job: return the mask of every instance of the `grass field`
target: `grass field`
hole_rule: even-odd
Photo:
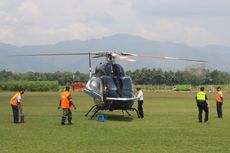
[[[145,92],[144,111],[146,116],[143,120],[137,118],[135,112],[131,112],[132,118],[122,114],[121,111],[107,112],[100,112],[106,115],[106,120],[102,123],[90,119],[84,116],[92,104],[92,100],[88,96],[81,92],[74,92],[73,97],[78,107],[76,111],[73,110],[73,121],[74,125],[70,125],[60,126],[60,119],[63,111],[57,110],[58,100],[58,93],[54,92],[34,93],[25,93],[23,99],[25,119],[26,123],[22,125],[21,124],[15,125],[12,122],[12,112],[8,102],[10,98],[14,93],[4,92],[0,92],[0,153],[207,153],[230,153],[230,120],[230,96],[225,93],[225,102],[223,107],[224,115],[224,119],[218,119],[216,116],[215,104],[212,93],[209,94],[211,106],[210,109],[210,119],[208,123],[197,123],[197,109],[194,97],[196,93],[186,92]]]

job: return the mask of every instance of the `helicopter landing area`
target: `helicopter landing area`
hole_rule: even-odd
[[[229,122],[230,114],[230,96],[225,93],[225,102],[223,106],[223,119],[218,119],[216,113],[216,105],[214,101],[213,93],[208,93],[210,105],[209,123],[199,123],[197,118],[198,112],[195,100],[195,93],[189,92],[150,92],[144,93],[144,102],[143,106],[145,115],[144,119],[139,119],[134,111],[129,111],[131,116],[124,112],[120,111],[102,111],[98,113],[105,116],[104,122],[100,122],[95,119],[91,120],[84,115],[93,104],[92,99],[82,92],[74,91],[72,94],[73,100],[77,107],[77,110],[72,109],[73,119],[73,125],[66,125],[62,126],[60,122],[62,114],[62,110],[58,110],[59,96],[59,92],[26,92],[22,99],[25,119],[25,123],[16,125],[12,123],[12,111],[9,102],[10,97],[15,93],[11,92],[0,92],[0,129],[1,141],[0,143],[1,153],[57,153],[72,153],[76,152],[81,153],[171,153],[203,153],[205,152],[214,153],[218,152],[223,153],[228,153],[230,150],[230,131],[229,133],[230,126]],[[137,102],[135,102],[134,107],[137,107]]]

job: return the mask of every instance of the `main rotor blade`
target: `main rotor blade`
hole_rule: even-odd
[[[156,58],[163,59],[174,60],[191,61],[196,62],[200,62],[204,63],[208,61],[195,59],[185,58],[174,57],[162,56],[156,56],[140,54],[136,54],[124,52],[120,52],[120,53],[113,51],[99,51],[97,52],[90,52],[72,53],[53,53],[31,54],[22,54],[12,55],[15,56],[66,56],[83,55],[90,55],[88,54],[94,55],[93,58],[103,57],[104,56],[108,56],[109,54],[117,57],[121,59],[124,59],[128,61],[135,61],[135,59],[125,57],[128,56],[137,56],[147,58]]]
[[[114,53],[116,52],[112,53],[112,55],[123,60],[130,61],[128,62],[133,62],[137,60],[130,58],[126,57],[130,55],[124,55],[121,53]]]
[[[148,55],[140,54],[136,54],[136,56],[148,58],[158,58],[162,59],[175,60],[191,61],[196,62],[200,62],[204,63],[208,61],[195,59],[183,58],[175,57],[161,56],[156,56]]]
[[[104,55],[97,55],[93,56],[93,58],[98,58],[106,56]]]
[[[123,56],[136,56],[136,54],[135,54],[124,52],[119,53]]]
[[[68,56],[75,55],[89,55],[89,53],[49,53],[45,54],[18,54],[13,56],[63,56],[68,55],[66,56],[70,55]]]

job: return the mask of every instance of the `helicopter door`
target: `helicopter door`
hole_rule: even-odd
[[[99,101],[103,101],[103,92],[102,83],[101,79],[96,77],[92,77],[87,83],[84,91],[89,95],[95,99],[93,100]]]
[[[120,96],[117,92],[117,88],[112,77],[108,76],[103,76],[102,78],[104,85],[104,96],[107,97],[119,98]]]

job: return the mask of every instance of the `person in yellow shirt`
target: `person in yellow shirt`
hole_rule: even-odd
[[[207,122],[208,122],[209,112],[209,107],[208,109],[209,105],[207,95],[204,91],[204,87],[201,87],[199,92],[197,93],[196,98],[196,100],[199,114],[198,112],[198,117],[200,124],[202,121],[202,114],[204,110],[205,113],[205,117],[204,121]]]
[[[222,110],[223,100],[223,94],[221,90],[221,87],[217,87],[217,90],[215,94],[216,105],[218,118],[222,118],[223,116]]]
[[[18,90],[14,96],[10,99],[10,104],[12,108],[13,114],[13,121],[15,124],[19,123],[19,112],[20,110],[21,120],[20,122],[23,123],[24,121],[22,107],[21,98],[24,93],[24,91],[25,90],[22,89]]]
[[[60,96],[60,100],[59,104],[58,109],[62,108],[63,112],[63,114],[61,120],[61,125],[65,125],[65,121],[67,117],[68,119],[68,124],[72,125],[70,124],[72,124],[71,120],[72,122],[72,113],[70,107],[71,109],[71,106],[75,107],[73,108],[76,109],[76,107],[72,101],[72,97],[69,90],[70,90],[70,88],[68,85],[65,89],[65,91],[61,92]]]

